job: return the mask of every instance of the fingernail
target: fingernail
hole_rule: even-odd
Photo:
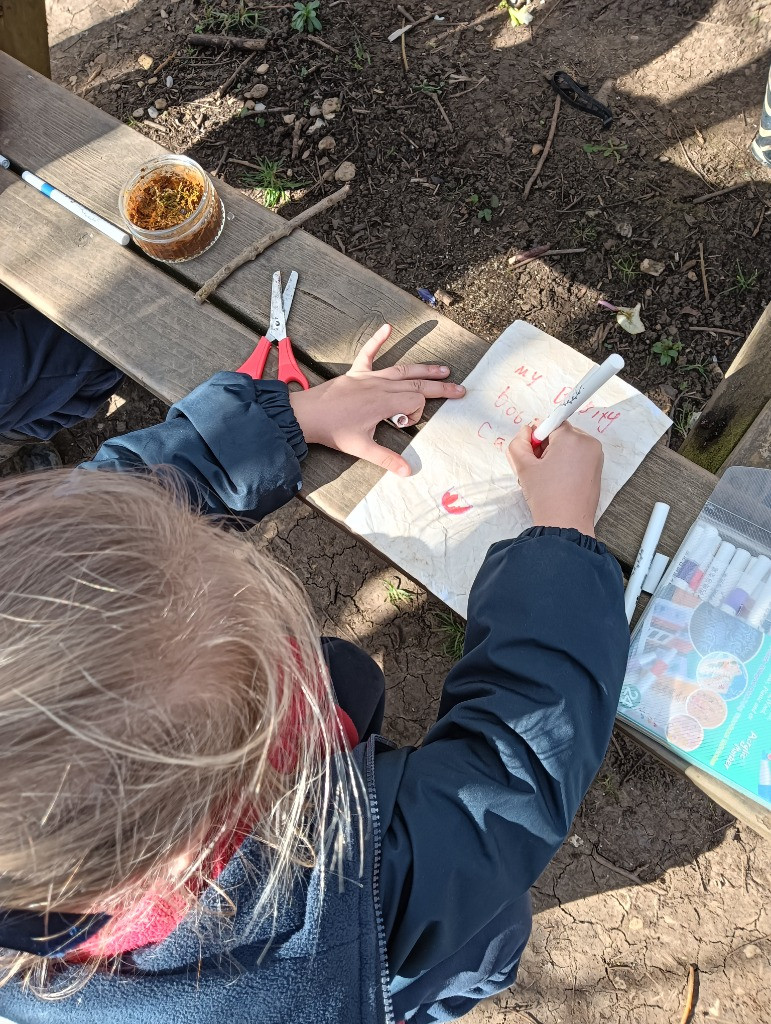
[[[450,370],[448,366],[440,366],[437,368],[439,373],[445,374],[449,374]]]
[[[400,467],[397,471],[397,475],[404,477],[410,476],[411,472],[410,467],[405,465]]]
[[[466,390],[464,386],[456,384],[454,387],[455,390],[460,393],[465,393]]]

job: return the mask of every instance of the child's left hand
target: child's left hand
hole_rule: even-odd
[[[409,426],[420,420],[427,398],[461,398],[466,392],[464,386],[442,381],[450,372],[449,367],[431,364],[399,364],[376,372],[371,367],[380,348],[391,334],[392,327],[386,323],[364,345],[346,374],[305,391],[290,392],[290,402],[307,443],[318,443],[366,460],[401,476],[411,476],[411,468],[402,456],[374,442],[373,435],[378,423],[399,413],[407,414]]]

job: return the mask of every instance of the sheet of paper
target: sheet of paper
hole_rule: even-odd
[[[407,480],[387,473],[346,518],[347,525],[461,615],[465,616],[470,588],[491,543],[516,536],[533,523],[521,491],[506,458],[506,448],[521,426],[537,416],[542,419],[559,404],[581,377],[594,365],[589,359],[527,322],[517,321],[504,331],[466,379],[467,395],[459,401],[446,401],[403,454],[414,470]],[[598,517],[670,425],[670,421],[651,401],[616,376],[574,414],[570,421],[602,441],[605,457]]]

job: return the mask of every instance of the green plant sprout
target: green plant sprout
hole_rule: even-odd
[[[369,53],[364,47],[359,37],[357,36],[354,43],[355,60],[351,62],[353,67],[362,72],[365,66],[371,66],[371,57]]]
[[[317,16],[320,5],[320,0],[310,0],[306,3],[302,3],[301,0],[295,0],[293,5],[294,11],[291,21],[291,27],[298,33],[305,32],[310,34],[322,31],[322,24]]]
[[[400,602],[405,602],[410,603],[415,600],[416,594],[403,588],[399,585],[394,584],[388,580],[382,580],[386,590],[386,596],[385,600],[389,601],[393,606],[398,606]]]
[[[224,34],[234,29],[241,31],[258,29],[259,23],[259,11],[247,5],[246,0],[240,0],[233,11],[223,11],[218,9],[212,4],[206,4],[201,20],[194,26],[194,32],[198,34],[211,30]]]
[[[629,284],[635,276],[639,273],[637,257],[633,254],[629,254],[625,256],[615,256],[612,261],[615,267],[619,272],[625,284]]]
[[[651,352],[659,357],[659,362],[661,366],[667,366],[677,361],[683,346],[682,342],[669,337],[663,337],[651,346]]]
[[[675,413],[673,425],[678,434],[685,438],[692,428],[698,410],[689,404]]]
[[[435,631],[441,635],[443,640],[442,650],[444,655],[456,662],[462,658],[465,639],[465,625],[450,612],[438,612],[434,614],[435,626]]]
[[[583,151],[589,155],[594,155],[598,154],[606,158],[614,158],[616,163],[619,163],[627,149],[627,144],[622,142],[614,137],[612,137],[605,142],[595,144],[593,143],[587,143],[582,146]]]
[[[305,186],[305,182],[291,180],[282,176],[282,160],[273,161],[266,158],[259,158],[258,162],[259,170],[244,173],[241,177],[241,183],[248,187],[258,189],[262,192],[264,205],[268,208],[273,208],[286,201],[289,197],[289,191]]]
[[[493,210],[498,208],[500,204],[500,200],[498,196],[494,195],[490,196],[487,206],[479,206],[481,200],[479,194],[474,194],[467,199],[470,205],[476,209],[478,219],[482,220],[486,222],[490,222],[493,214]]]

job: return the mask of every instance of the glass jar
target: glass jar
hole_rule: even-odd
[[[167,263],[178,263],[196,258],[205,252],[216,242],[223,229],[225,217],[224,206],[209,177],[197,162],[185,156],[168,154],[148,161],[129,180],[122,188],[119,199],[120,215],[137,245],[153,259]],[[166,180],[171,173],[201,187],[203,191],[196,207],[187,217],[171,227],[158,229],[144,228],[133,223],[128,215],[131,203],[156,181]]]

